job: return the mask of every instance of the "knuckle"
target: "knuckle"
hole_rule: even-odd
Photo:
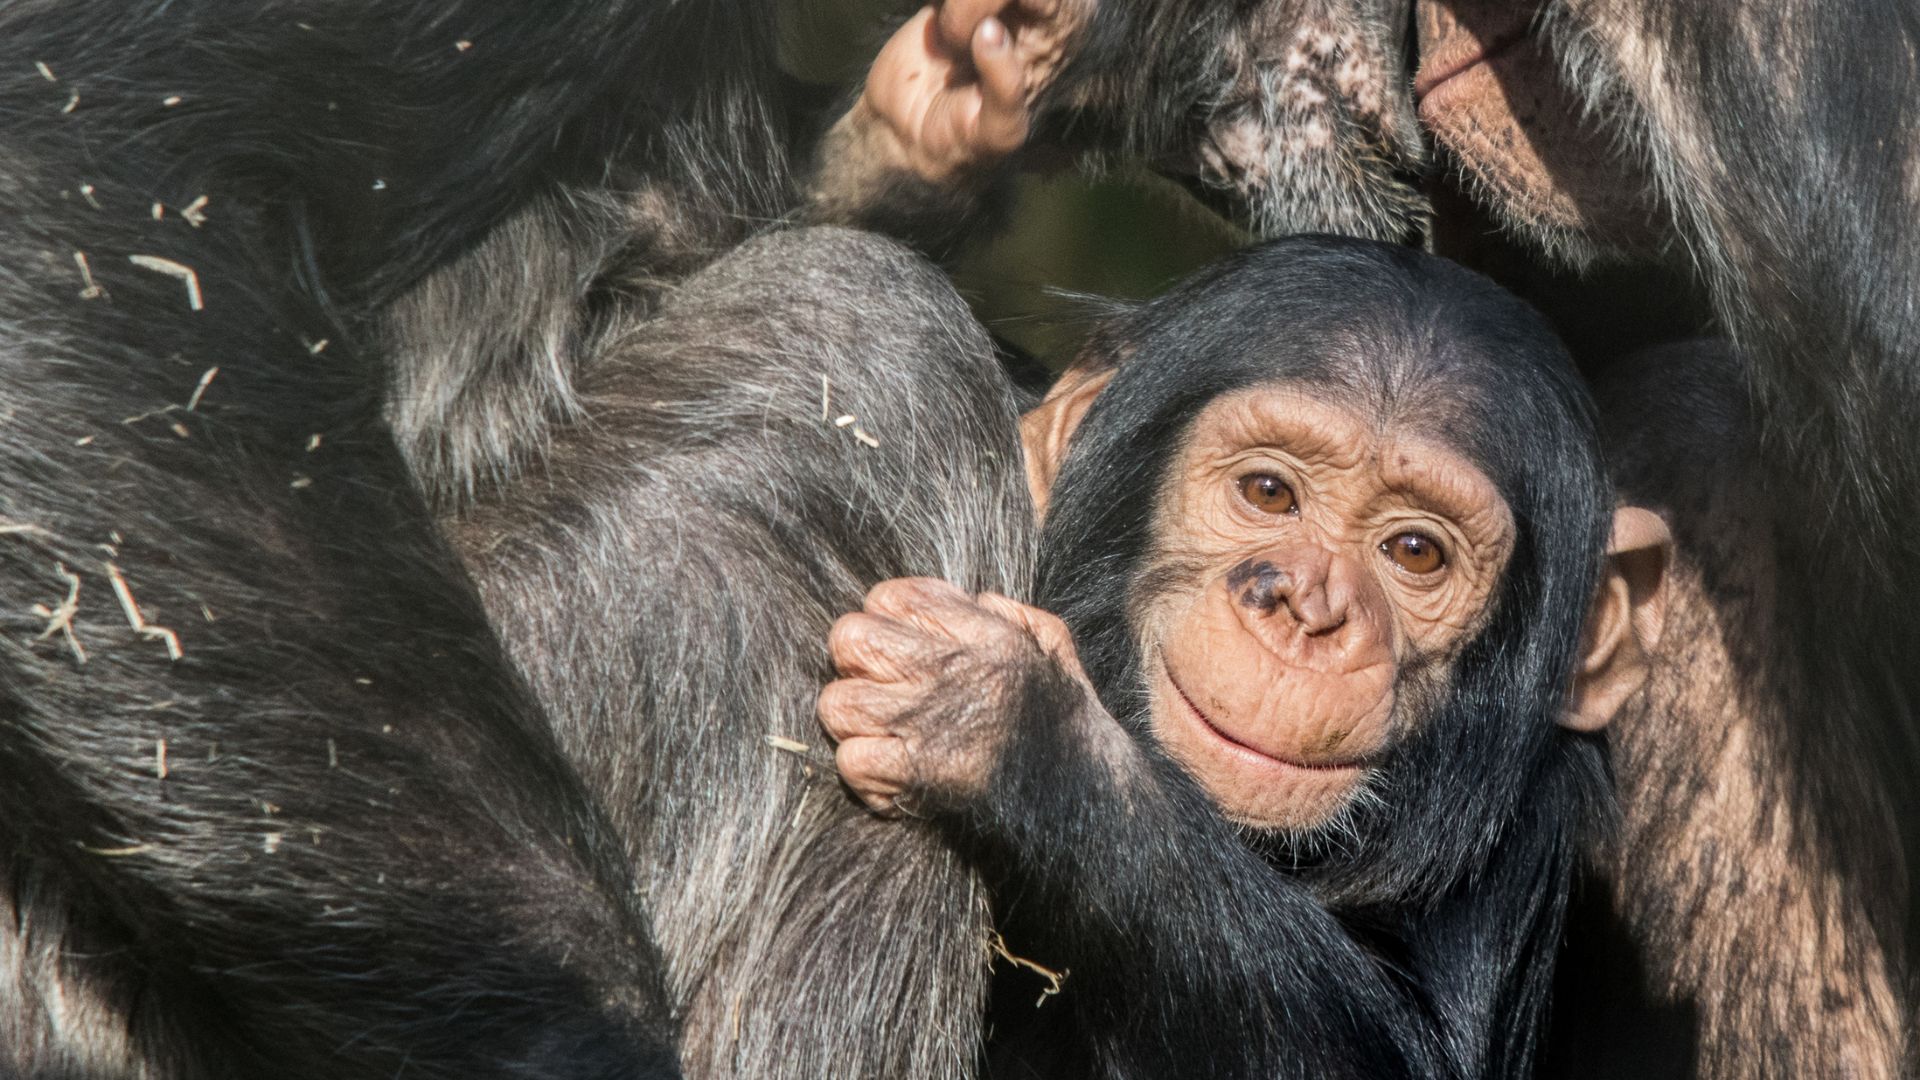
[[[965,597],[965,593],[952,583],[940,578],[923,576],[900,579],[904,585],[910,587],[919,598],[931,601],[938,600],[942,601]]]
[[[853,689],[847,679],[828,684],[820,693],[816,707],[817,718],[828,733],[840,739],[848,729],[855,711],[852,699]]]
[[[829,650],[836,654],[865,635],[865,631],[862,624],[866,617],[859,613],[851,613],[840,616],[829,629],[828,640]]]
[[[835,751],[836,764],[842,776],[851,782],[864,780],[869,778],[870,755],[866,748],[870,738],[858,736],[841,740]]]
[[[851,704],[850,700],[856,680],[843,678],[830,682],[823,687],[818,696],[818,711],[823,715],[830,713],[838,714],[846,711]]]
[[[868,607],[884,603],[898,596],[906,584],[907,579],[891,578],[880,581],[870,587],[866,594],[865,600]]]
[[[879,582],[868,591],[865,602],[866,611],[877,613],[895,614],[910,611],[924,604],[929,595],[928,586],[929,578],[895,578]]]
[[[842,741],[835,752],[836,763],[843,778],[859,787],[870,790],[897,789],[905,779],[898,739],[884,736],[861,736]]]
[[[985,592],[980,595],[978,602],[980,608],[992,616],[991,622],[996,634],[1003,637],[1013,634],[1023,636],[1031,609],[999,593]]]
[[[855,658],[883,654],[888,651],[886,630],[889,623],[882,617],[864,613],[853,613],[838,619],[829,637],[829,645],[840,655]]]
[[[1071,633],[1066,623],[1058,616],[1050,612],[1035,608],[1031,610],[1029,617],[1036,632],[1047,644],[1054,646],[1071,644]]]
[[[937,578],[917,577],[892,579],[875,586],[868,594],[867,611],[874,615],[890,618],[913,630],[951,633],[954,619],[973,603],[970,596],[949,582]]]

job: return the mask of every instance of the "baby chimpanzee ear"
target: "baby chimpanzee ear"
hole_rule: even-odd
[[[1054,481],[1064,460],[1071,437],[1099,393],[1111,380],[1117,370],[1114,366],[1081,362],[1064,372],[1049,391],[1042,403],[1022,417],[1020,426],[1027,476],[1037,518],[1043,516]]]
[[[1672,562],[1673,537],[1661,517],[1643,508],[1628,506],[1616,510],[1601,583],[1583,630],[1581,656],[1560,724],[1572,730],[1588,732],[1604,729],[1630,697],[1646,684],[1650,670],[1650,656],[1662,634],[1667,597],[1667,575]]]

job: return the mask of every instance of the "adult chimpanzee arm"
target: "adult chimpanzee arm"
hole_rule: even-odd
[[[33,281],[6,279],[8,310],[36,314],[0,328],[0,413],[35,417],[0,437],[0,735],[0,979],[21,987],[0,1024],[0,1074],[104,1075],[87,1064],[125,1060],[130,1074],[316,1076],[666,1075],[664,1030],[641,910],[599,822],[496,644],[378,421],[346,391],[365,371],[347,346],[327,350],[323,378],[294,332],[315,316],[246,288],[262,261],[233,252],[216,231],[183,229],[166,249],[194,279],[109,260],[109,252],[154,250],[103,222],[77,234],[61,223],[57,182],[39,176],[15,192],[25,222],[0,239],[0,262],[47,268]],[[55,274],[56,256],[86,247],[101,296]],[[22,1002],[86,1002],[42,1011]]]

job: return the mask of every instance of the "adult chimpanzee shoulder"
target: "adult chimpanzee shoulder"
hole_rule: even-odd
[[[1047,501],[1036,608],[925,579],[883,583],[835,626],[830,646],[841,676],[819,699],[844,778],[873,805],[929,819],[983,867],[1010,946],[1069,974],[1055,1004],[1020,1000],[995,1012],[1000,1037],[1026,1029],[1020,1050],[1077,1048],[1093,1076],[1531,1076],[1571,881],[1587,837],[1605,827],[1608,799],[1600,730],[1646,679],[1645,649],[1659,633],[1664,526],[1646,510],[1614,510],[1587,397],[1570,360],[1540,317],[1488,281],[1428,255],[1357,241],[1305,237],[1242,253],[1101,329],[1102,343],[1127,357],[1086,414]]]
[[[1920,507],[1920,438],[1909,418],[1920,395],[1920,318],[1910,299],[1920,287],[1920,190],[1908,182],[1920,153],[1913,84],[1920,26],[1898,1],[1847,5],[1547,0],[1541,4],[1445,0],[1416,4],[1418,112],[1464,201],[1499,222],[1511,243],[1489,244],[1483,223],[1435,230],[1442,249],[1480,258],[1554,310],[1602,394],[1610,452],[1624,496],[1660,510],[1679,538],[1675,630],[1656,665],[1654,688],[1612,730],[1625,825],[1571,935],[1578,950],[1564,1070],[1601,1077],[1651,1067],[1699,1076],[1898,1075],[1910,1067],[1910,951],[1916,914],[1905,870],[1920,849],[1914,702],[1920,700],[1915,533],[1905,525]],[[1542,273],[1541,261],[1626,269],[1571,281]],[[1636,356],[1637,345],[1703,334],[1728,342],[1664,346]]]

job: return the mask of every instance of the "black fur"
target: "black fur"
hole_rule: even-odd
[[[0,197],[0,418],[0,857],[7,879],[0,956],[23,1004],[0,1015],[4,1068],[28,1075],[434,1075],[666,1073],[674,1025],[647,938],[681,939],[642,903],[661,854],[634,843],[623,809],[597,805],[553,736],[548,716],[592,685],[522,684],[429,510],[489,497],[587,415],[592,362],[659,305],[663,290],[803,203],[795,176],[817,118],[788,115],[776,62],[773,7],[759,0],[603,0],[558,8],[460,3],[143,0],[85,5],[19,0],[0,9]],[[1230,84],[1259,99],[1264,23],[1223,2],[1180,7],[1210,28],[1140,79],[1130,51],[1108,48],[1055,86],[1061,127],[1075,109],[1107,115],[1090,144],[1148,155],[1191,155],[1197,134],[1177,119]],[[1126,42],[1167,12],[1151,7],[1105,13],[1093,41]],[[806,786],[790,774],[739,810],[752,823]],[[913,971],[920,994],[967,993],[948,973]],[[1382,56],[1398,48],[1390,27],[1342,45]],[[578,676],[614,687],[649,674],[619,667]],[[831,877],[797,889],[831,905],[845,882]],[[582,631],[624,641],[618,609]],[[867,1046],[921,1060],[883,1030]],[[784,1049],[765,1039],[744,1070]],[[606,749],[570,747],[597,769]],[[719,750],[761,761],[755,744]],[[752,1016],[804,1028],[806,1016]]]
[[[1013,948],[1071,974],[1058,1004],[1001,1003],[995,1021],[1023,1046],[1078,1040],[1086,1070],[1108,1076],[1530,1076],[1572,876],[1584,844],[1606,817],[1602,747],[1557,725],[1611,510],[1589,402],[1567,356],[1539,317],[1483,279],[1407,249],[1306,237],[1236,255],[1102,330],[1128,356],[1080,429],[1048,510],[1037,602],[1066,618],[1105,706],[1144,741],[1144,682],[1131,612],[1151,583],[1150,512],[1192,417],[1219,393],[1268,382],[1294,382],[1444,435],[1484,469],[1506,499],[1520,530],[1485,628],[1465,649],[1439,704],[1386,764],[1378,798],[1355,807],[1339,838],[1267,836],[1250,846],[1208,807],[1204,795],[1150,745],[1114,747],[1065,678],[1044,668],[1027,682],[1019,721],[987,797],[941,815],[1000,881],[1001,918]]]

